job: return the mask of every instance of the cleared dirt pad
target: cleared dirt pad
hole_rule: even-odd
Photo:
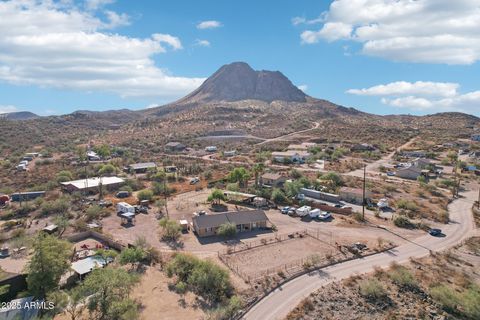
[[[313,255],[317,255],[323,259],[328,255],[335,255],[338,251],[333,247],[310,236],[305,236],[301,238],[290,239],[254,248],[224,256],[227,260],[229,265],[236,270],[243,276],[249,277],[253,279],[258,278],[264,273],[268,271],[270,272],[274,269],[282,269],[287,265],[298,265],[300,268],[302,264],[302,259],[305,259]]]

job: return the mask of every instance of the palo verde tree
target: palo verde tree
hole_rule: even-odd
[[[177,221],[169,219],[165,217],[161,219],[160,218],[159,224],[162,229],[162,236],[165,240],[176,241],[180,236],[181,231],[181,227]]]
[[[207,201],[212,203],[213,204],[220,204],[220,201],[225,201],[226,199],[225,195],[224,195],[223,191],[222,191],[218,189],[214,189],[210,195],[208,197]]]
[[[137,247],[132,247],[130,248],[124,249],[121,253],[119,257],[119,261],[121,265],[123,265],[130,264],[132,269],[138,268],[138,264],[144,260],[146,256],[146,252],[141,248]]]
[[[31,293],[38,298],[45,299],[48,293],[56,289],[57,289],[61,276],[69,269],[70,265],[69,258],[72,253],[72,247],[70,243],[45,234],[39,234],[33,243],[34,253],[27,267],[28,274],[27,279],[28,288]]]
[[[90,296],[87,305],[90,315],[92,319],[112,320],[121,319],[135,319],[138,315],[138,311],[136,303],[128,297],[133,286],[139,281],[138,275],[129,273],[124,269],[107,267],[102,269],[94,269],[89,276],[87,276],[81,286],[82,290],[86,296]]]

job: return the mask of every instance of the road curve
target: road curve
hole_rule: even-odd
[[[321,269],[299,277],[285,284],[268,295],[252,308],[242,319],[255,320],[260,319],[265,320],[282,319],[306,297],[323,286],[331,282],[347,278],[353,274],[373,272],[375,266],[386,267],[392,262],[404,263],[408,261],[410,257],[420,258],[428,255],[430,251],[440,251],[454,246],[474,233],[474,223],[471,208],[478,192],[471,190],[462,194],[463,197],[452,202],[448,207],[451,222],[442,229],[446,236],[442,238],[433,237],[427,234],[418,238],[413,241],[386,252],[359,259],[349,261]]]

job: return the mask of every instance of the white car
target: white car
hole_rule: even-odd
[[[191,186],[192,185],[197,183],[201,180],[197,177],[194,177],[196,178],[192,178],[190,181]]]

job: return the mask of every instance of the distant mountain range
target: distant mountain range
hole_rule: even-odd
[[[310,97],[298,88],[284,75],[278,71],[255,71],[245,62],[235,62],[223,66],[211,76],[198,88],[184,97],[167,105],[136,111],[126,109],[105,111],[95,111],[81,110],[66,115],[58,116],[40,117],[30,112],[16,112],[0,116],[8,120],[26,120],[24,128],[31,125],[31,131],[57,138],[58,132],[68,132],[70,138],[63,134],[57,139],[68,139],[79,134],[84,137],[115,130],[112,139],[115,143],[135,137],[138,141],[154,138],[157,143],[172,140],[193,139],[207,135],[212,132],[243,132],[251,136],[269,138],[311,128],[314,124],[317,128],[315,133],[319,138],[332,140],[357,139],[364,141],[388,139],[394,140],[400,135],[416,134],[420,130],[429,131],[433,134],[454,134],[462,133],[466,138],[475,128],[480,126],[480,119],[472,115],[452,112],[423,116],[399,115],[380,116],[341,106],[326,100]],[[2,133],[10,130],[15,124],[0,126]]]
[[[21,111],[17,112],[13,112],[0,114],[0,119],[4,119],[13,121],[24,120],[29,120],[39,118],[39,116],[34,113],[26,111]]]

